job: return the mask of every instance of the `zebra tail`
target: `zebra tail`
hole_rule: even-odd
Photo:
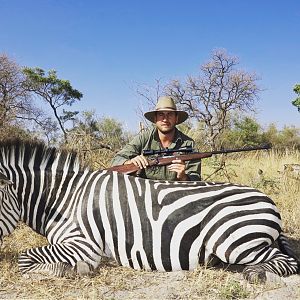
[[[287,255],[290,257],[294,258],[297,262],[298,266],[298,270],[297,273],[300,274],[300,262],[299,258],[292,248],[289,241],[288,241],[287,237],[280,233],[280,234],[277,240],[278,242],[278,246],[280,250],[283,254]]]

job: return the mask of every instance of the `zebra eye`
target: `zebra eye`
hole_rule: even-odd
[[[4,179],[0,179],[0,188],[4,188],[6,186],[10,184],[11,184],[13,183],[9,180]]]

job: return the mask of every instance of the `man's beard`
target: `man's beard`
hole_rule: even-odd
[[[170,129],[166,129],[159,127],[158,126],[158,130],[164,134],[168,134],[174,132],[175,131],[175,127],[169,128]]]

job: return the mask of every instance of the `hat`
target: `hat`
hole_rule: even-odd
[[[155,110],[147,112],[144,114],[145,118],[154,123],[155,117],[156,112],[161,111],[172,111],[176,112],[178,116],[178,120],[177,124],[179,124],[183,122],[188,118],[188,114],[184,111],[177,110],[174,100],[171,97],[167,96],[160,96],[156,105]]]

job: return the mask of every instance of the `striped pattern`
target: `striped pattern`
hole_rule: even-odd
[[[93,172],[86,168],[81,168],[76,155],[68,152],[61,152],[36,144],[13,143],[0,146],[0,172],[15,184],[0,188],[0,232],[2,236],[11,233],[18,221],[22,220],[37,232],[47,237],[49,246],[26,250],[19,258],[19,267],[23,273],[40,271],[62,276],[74,270],[78,273],[84,273],[98,266],[103,255],[114,257],[121,265],[139,269],[167,271],[195,269],[200,264],[207,263],[215,257],[226,263],[252,265],[283,276],[298,272],[297,259],[289,253],[284,253],[270,247],[279,236],[281,231],[281,222],[279,213],[273,201],[262,193],[252,188],[225,183],[183,182],[153,181],[106,171]],[[250,280],[258,275],[254,266],[245,273]]]

